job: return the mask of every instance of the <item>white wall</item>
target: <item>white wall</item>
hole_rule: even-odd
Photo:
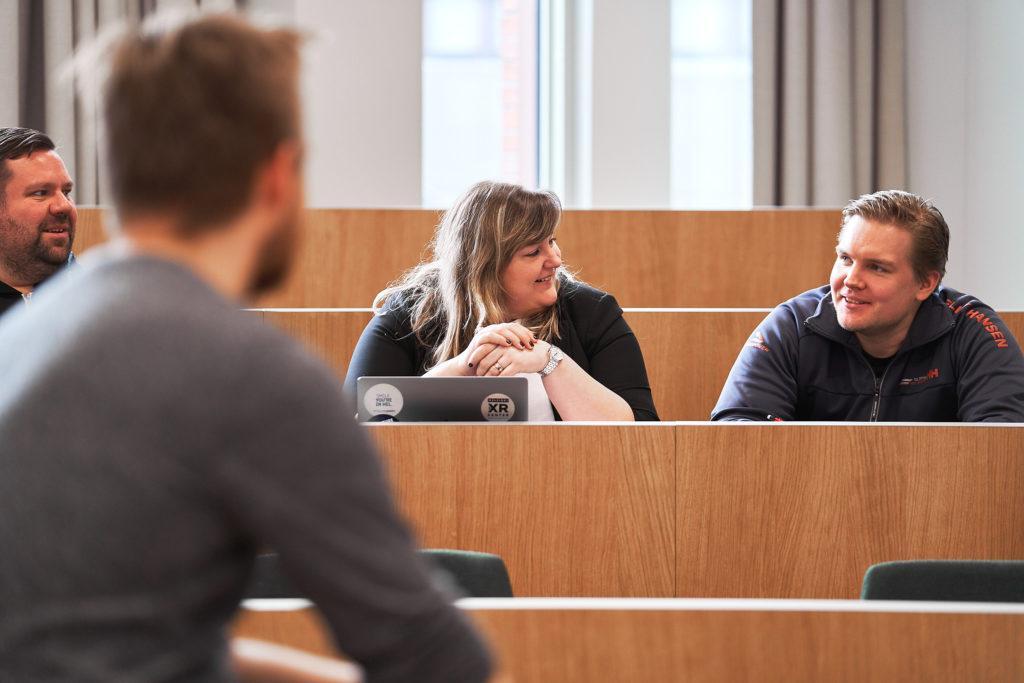
[[[1024,269],[1024,226],[1018,226],[1017,204],[1024,192],[1024,12],[1021,0],[907,0],[908,189],[934,199],[951,224],[952,240],[948,282],[1001,309],[1024,309],[1024,290],[1019,273]],[[421,3],[417,0],[260,0],[261,4],[293,12],[297,21],[324,33],[309,49],[305,86],[309,148],[309,203],[314,206],[415,206],[420,204]],[[669,0],[574,0],[574,6],[593,21],[593,31],[579,47],[593,54],[594,83],[582,90],[589,102],[574,102],[590,115],[579,148],[565,160],[571,164],[581,161],[589,168],[567,168],[575,206],[669,206]],[[566,84],[580,93],[580,83]]]
[[[421,115],[422,3],[418,0],[258,0],[258,6],[289,17],[318,34],[307,48],[304,81],[308,151],[308,204],[312,206],[418,206],[421,202]],[[670,0],[573,0],[579,15],[594,21],[583,49],[589,52],[576,78],[590,79],[589,57],[593,59],[594,86],[568,78],[577,99],[573,104],[584,125],[567,133],[577,138],[573,186],[569,204],[599,207],[667,207],[669,203],[670,104],[669,81]]]
[[[18,69],[14,67],[18,62],[18,52],[19,13],[18,2],[0,2],[0,68],[0,92],[5,95],[0,97],[0,127],[12,126],[18,121],[19,113],[19,103],[17,95],[20,89],[20,82]]]
[[[290,0],[279,5],[282,12],[292,8],[297,25],[316,32],[304,55],[303,91],[307,141],[307,204],[311,206],[382,207],[420,206],[421,200],[421,67],[422,57],[421,2],[415,0]]]
[[[1024,45],[1024,4],[1018,0],[908,0],[907,28],[909,189],[933,199],[946,217],[952,233],[951,256],[947,282],[1000,309],[1024,309],[1024,227],[1020,226],[1019,206],[1024,195]]]
[[[667,207],[670,202],[670,163],[671,141],[670,110],[670,35],[671,23],[670,0],[646,0],[639,2],[624,0],[592,0],[592,84],[589,116],[591,139],[589,205],[596,207]]]

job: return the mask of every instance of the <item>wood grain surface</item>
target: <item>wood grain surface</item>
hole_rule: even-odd
[[[495,552],[507,560],[516,596],[817,598],[856,599],[864,572],[873,563],[902,559],[1024,559],[1024,426],[937,426],[793,424],[459,425],[411,424],[369,426],[383,453],[402,509],[415,524],[424,545]]]
[[[1024,678],[1024,614],[837,611],[825,603],[813,611],[696,609],[506,608],[468,608],[468,612],[487,635],[501,664],[501,679],[518,683],[616,683],[639,681],[654,683],[741,681],[980,681],[1012,681]],[[313,607],[283,612],[241,611],[233,634],[264,639],[326,655],[335,654]]]
[[[873,563],[906,559],[1024,559],[1024,426],[772,425],[685,425],[677,427],[677,597],[856,598],[865,570]]]
[[[798,209],[769,209],[744,211],[652,211],[566,210],[557,235],[565,263],[585,281],[614,294],[623,307],[770,307],[798,293],[825,283],[832,263],[840,215],[838,210]],[[438,211],[411,209],[306,209],[304,232],[294,270],[282,288],[259,301],[263,307],[369,307],[376,293],[428,254],[428,244],[440,215]],[[102,209],[81,206],[75,247],[78,254],[105,240]]]
[[[969,681],[1019,680],[1024,673],[1024,615],[900,614],[825,612],[639,611],[566,610],[562,611],[480,610],[473,613],[498,650],[506,669],[517,683],[607,683],[627,681],[673,682],[768,681]]]
[[[744,310],[709,311],[690,309],[655,310],[625,310],[624,317],[634,332],[642,349],[656,407],[662,420],[708,420],[738,352],[768,311]],[[372,315],[369,310],[299,310],[293,311],[265,310],[259,312],[266,320],[290,333],[323,357],[340,378],[344,379],[357,339]],[[1001,313],[1008,328],[1017,339],[1024,339],[1024,312]]]
[[[504,558],[517,596],[615,596],[644,597],[672,595],[674,588],[674,434],[670,425],[561,425],[551,428],[528,425],[400,425],[372,426],[369,430],[381,448],[402,509],[414,523],[424,546],[475,550],[496,553]]]

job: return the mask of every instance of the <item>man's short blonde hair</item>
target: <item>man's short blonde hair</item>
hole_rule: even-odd
[[[930,272],[938,272],[940,281],[945,274],[950,238],[948,225],[941,213],[931,202],[911,193],[898,190],[883,190],[851,200],[843,210],[843,229],[853,216],[859,216],[864,219],[897,227],[909,231],[912,237],[911,263],[918,280],[924,281]]]

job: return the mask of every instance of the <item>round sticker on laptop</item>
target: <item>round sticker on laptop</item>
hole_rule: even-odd
[[[510,397],[502,393],[492,393],[485,398],[481,405],[481,411],[484,418],[488,421],[495,421],[502,422],[511,420],[515,412],[515,403]]]
[[[363,402],[366,409],[370,415],[397,415],[403,408],[404,400],[400,391],[393,385],[385,383],[380,383],[374,385],[367,390],[364,396]]]

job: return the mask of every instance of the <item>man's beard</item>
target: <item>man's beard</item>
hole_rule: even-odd
[[[290,271],[297,247],[299,232],[300,211],[294,211],[282,219],[262,246],[253,276],[248,287],[248,298],[253,298],[277,287],[282,283]]]
[[[35,240],[25,248],[0,248],[0,258],[3,262],[5,271],[11,274],[22,283],[34,286],[47,278],[67,262],[73,243],[75,227],[69,218],[61,219],[49,218],[33,228],[35,232]],[[44,242],[44,230],[60,227],[67,230],[67,242],[61,246],[47,246]],[[27,232],[26,227],[8,217],[2,217],[0,221],[0,235],[11,236]]]

